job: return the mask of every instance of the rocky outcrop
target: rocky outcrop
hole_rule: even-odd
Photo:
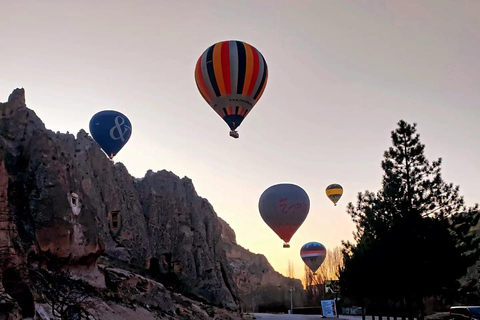
[[[137,188],[149,232],[150,239],[162,239],[162,241],[153,241],[150,246],[151,261],[158,261],[160,273],[165,274],[171,273],[175,274],[185,290],[215,304],[227,307],[234,308],[235,306],[232,296],[236,294],[236,289],[230,276],[231,272],[224,250],[222,249],[221,226],[217,216],[207,200],[199,197],[196,193],[191,180],[187,178],[180,179],[170,172],[162,171],[155,173],[149,171],[144,178],[137,182]],[[150,268],[154,267],[150,261]]]
[[[231,277],[230,266],[221,247],[221,226],[211,205],[196,194],[192,182],[187,178],[181,179],[170,172],[162,171],[154,173],[150,170],[142,180],[131,177],[123,164],[111,162],[87,133],[82,130],[76,136],[49,131],[33,111],[26,107],[24,89],[16,89],[10,96],[7,103],[0,104],[0,228],[0,239],[1,261],[4,268],[14,270],[16,280],[24,282],[26,293],[14,292],[20,296],[28,297],[29,309],[33,310],[33,300],[29,291],[27,265],[52,268],[66,267],[91,274],[98,256],[105,255],[120,263],[142,269],[148,269],[153,277],[172,280],[172,286],[205,302],[232,309],[236,308],[236,289]],[[97,274],[91,280],[101,286],[105,283]]]
[[[305,299],[305,295],[301,281],[297,279],[288,278],[275,271],[264,255],[253,253],[237,244],[234,230],[226,222],[219,218],[221,222],[222,228],[223,247],[233,271],[233,278],[238,289],[240,299],[243,307],[247,310],[254,310],[283,311],[290,308],[290,289],[293,289],[294,306],[304,305]]]
[[[0,319],[16,320],[18,320],[22,319],[21,311],[18,304],[16,300],[14,299],[9,295],[4,293],[0,295],[0,315],[5,316]]]
[[[122,269],[112,268],[101,266],[102,272],[106,275],[108,294],[110,299],[102,299],[97,301],[92,311],[99,319],[119,319],[117,312],[121,310],[122,319],[147,319],[150,317],[153,319],[214,319],[239,319],[238,314],[194,300],[185,297],[180,294],[168,290],[160,283],[155,281]],[[130,310],[132,309],[145,313],[145,317],[139,317],[137,313]]]
[[[221,227],[221,235],[223,242],[227,243],[228,244],[237,244],[236,239],[236,235],[234,231],[226,221],[225,221],[221,218],[219,218],[219,220]]]
[[[190,179],[179,177],[168,171],[149,172],[139,180],[131,176],[123,164],[111,162],[87,133],[82,130],[75,136],[47,130],[35,113],[26,107],[24,89],[16,89],[5,103],[0,103],[0,291],[8,296],[0,305],[14,313],[21,309],[23,317],[33,317],[35,313],[48,315],[48,310],[40,303],[34,304],[40,298],[29,276],[31,269],[67,270],[73,275],[86,281],[102,293],[103,319],[109,319],[109,312],[138,305],[141,310],[155,309],[164,317],[200,319],[224,313],[226,318],[235,316],[221,308],[236,310],[241,300],[243,306],[254,297],[266,306],[273,301],[288,301],[288,287],[301,287],[300,283],[285,278],[274,271],[264,256],[253,254],[236,244],[235,233],[223,220],[219,219],[208,201],[198,196]],[[172,291],[181,293],[181,298]]]
[[[83,315],[82,320],[90,315],[95,319],[135,320],[140,319],[167,319],[171,320],[178,319],[200,319],[204,320],[213,319],[233,320],[242,318],[236,313],[191,299],[169,290],[161,283],[126,270],[108,266],[108,260],[103,259],[99,264],[99,270],[105,276],[106,282],[105,288],[91,287],[81,280],[73,280],[72,274],[65,278],[65,274],[43,271],[41,272],[55,290],[54,294],[39,295],[36,305],[37,318],[45,320],[55,319],[54,313],[58,316],[61,310],[73,310],[69,318],[76,319],[75,315],[79,313],[80,309],[78,303],[73,307],[66,308],[58,301],[71,301],[73,297],[84,302],[81,306]],[[41,281],[42,277],[35,277],[35,286],[42,287]],[[61,296],[62,300],[52,298],[57,298]],[[57,291],[61,293],[57,295]]]

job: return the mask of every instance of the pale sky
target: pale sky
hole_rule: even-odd
[[[103,109],[114,109],[126,114],[133,126],[132,138],[114,159],[123,162],[134,177],[143,177],[146,171],[165,169],[192,179],[199,195],[208,199],[218,214],[234,228],[239,244],[257,253],[265,254],[275,269],[286,274],[288,259],[294,262],[297,277],[303,277],[303,263],[298,252],[305,242],[318,241],[330,249],[351,238],[355,227],[345,209],[347,203],[355,200],[358,192],[366,190],[377,191],[380,187],[382,172],[380,165],[384,151],[391,145],[390,134],[400,119],[417,123],[428,159],[444,158],[443,175],[445,180],[459,185],[468,206],[480,201],[479,103],[480,99],[480,1],[406,1],[326,1],[264,1],[137,1],[0,1],[0,101],[6,101],[12,89],[25,87],[27,103],[53,131],[76,133],[82,128],[88,131],[90,116]],[[239,128],[240,139],[231,139],[227,126],[202,98],[195,85],[194,70],[196,61],[207,47],[221,40],[242,40],[254,46],[264,55],[269,67],[269,79],[262,98]],[[299,184],[309,195],[312,204],[309,216],[291,240],[291,249],[282,249],[282,242],[261,219],[258,209],[259,196],[269,186],[284,182]],[[325,186],[339,182],[345,189],[337,208],[325,196]]]

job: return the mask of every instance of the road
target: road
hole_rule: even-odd
[[[288,314],[275,314],[255,313],[255,318],[261,320],[316,320],[320,319],[329,320],[362,320],[362,315],[340,315],[339,318],[330,317],[324,318],[320,315],[308,315],[292,314],[294,315]],[[366,316],[366,320],[372,320],[372,315]],[[400,320],[402,318],[396,318]],[[249,317],[248,319],[253,319]],[[385,317],[382,319],[386,319]],[[417,318],[414,319],[417,320]]]
[[[289,314],[273,314],[255,313],[255,318],[259,320],[317,320],[321,319],[330,320],[357,320],[357,319],[361,320],[361,316],[340,316],[340,318],[324,318],[323,319],[321,315],[311,315]]]
[[[289,314],[267,314],[255,313],[255,318],[259,320],[315,320],[324,319],[326,320],[330,319],[334,319],[336,320],[338,318],[324,318],[320,315],[311,315]]]

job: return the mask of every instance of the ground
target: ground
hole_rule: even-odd
[[[361,316],[340,316],[340,318],[324,318],[323,319],[321,315],[315,315],[283,314],[271,314],[255,313],[255,318],[259,320],[284,320],[282,319],[289,320],[315,320],[319,319],[332,320],[361,320]]]

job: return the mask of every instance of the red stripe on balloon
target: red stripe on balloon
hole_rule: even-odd
[[[229,41],[225,41],[222,46],[221,59],[223,75],[224,84],[225,86],[226,94],[231,94],[231,80],[230,69],[229,46],[230,42]]]

